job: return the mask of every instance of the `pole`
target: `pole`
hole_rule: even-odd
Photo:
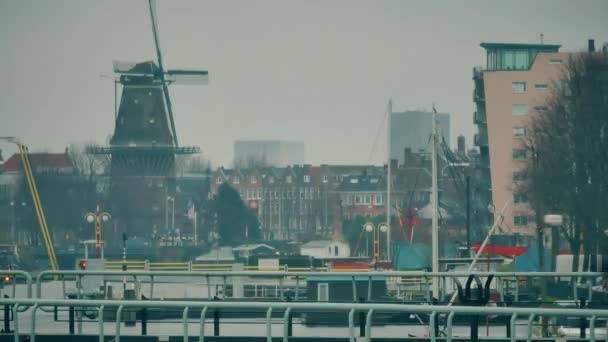
[[[172,231],[175,232],[175,197],[173,197],[171,198],[172,206]]]
[[[118,81],[116,79],[114,82],[114,104],[115,120],[117,119],[118,108],[117,105],[117,85]]]
[[[15,200],[10,202],[11,206],[12,215],[11,220],[11,235],[13,243],[17,243],[17,240],[15,234],[16,234],[15,225],[15,208],[16,204]]]
[[[466,242],[467,252],[470,256],[470,202],[470,177],[468,174],[466,177]]]
[[[432,272],[439,272],[439,263],[438,222],[438,192],[437,159],[437,144],[438,140],[437,133],[437,113],[435,108],[433,105],[432,130]],[[435,299],[439,299],[439,281],[437,277],[433,277],[432,294]]]
[[[95,222],[95,226],[96,248],[96,258],[100,260],[101,254],[101,229],[100,204],[98,201],[96,205]]]
[[[197,218],[198,214],[195,210],[194,215],[194,244],[196,247],[198,242],[197,225]]]
[[[123,271],[127,271],[126,256],[126,239],[127,241],[126,233],[124,233],[122,234],[123,246],[122,256],[123,262],[122,269]],[[126,291],[126,276],[123,276],[123,298],[125,297]]]
[[[392,181],[391,174],[391,127],[392,105],[392,99],[390,99],[388,105],[387,133],[387,187],[386,210],[387,221],[386,248],[386,252],[387,260],[391,261],[391,179]]]
[[[167,189],[165,186],[165,228],[168,232],[169,231],[169,227],[168,210],[168,204],[169,198],[167,193]]]

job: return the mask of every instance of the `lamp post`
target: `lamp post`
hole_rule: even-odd
[[[14,201],[10,201],[11,211],[11,238],[14,243],[16,241],[15,236],[15,203]]]
[[[165,223],[166,227],[169,232],[173,232],[175,229],[175,197],[168,196],[166,197],[165,206]],[[169,207],[168,203],[171,202],[172,204],[172,210],[171,208],[172,213],[171,226],[169,226],[169,220],[168,215]]]
[[[100,211],[100,203],[97,201],[95,213],[89,212],[85,214],[85,220],[90,223],[95,223],[95,228],[96,250],[96,257],[99,259],[104,257],[102,252],[101,245],[101,221],[105,222],[110,220],[111,216],[109,213]]]
[[[388,227],[386,223],[381,223],[376,226],[372,222],[368,222],[363,225],[364,230],[368,233],[373,233],[373,239],[374,267],[377,267],[379,260],[379,250],[380,232],[386,233],[388,231]]]

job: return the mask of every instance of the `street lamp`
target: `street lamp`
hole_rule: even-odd
[[[385,233],[388,231],[388,227],[386,223],[381,223],[377,226],[370,222],[366,222],[363,227],[367,233],[373,233],[373,241],[374,245],[373,249],[374,255],[374,265],[377,265],[379,261],[379,248],[380,232]]]
[[[111,216],[109,213],[100,211],[100,203],[97,201],[95,213],[91,212],[86,213],[84,217],[88,223],[95,223],[96,252],[96,257],[103,259],[103,255],[101,247],[101,221],[106,222],[110,220]]]

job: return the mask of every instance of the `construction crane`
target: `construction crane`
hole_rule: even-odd
[[[41,231],[45,244],[52,270],[58,270],[58,264],[52,239],[48,229],[43,207],[42,207],[35,180],[29,158],[28,148],[15,137],[0,137],[1,140],[13,143],[18,147],[25,177],[31,194]]]

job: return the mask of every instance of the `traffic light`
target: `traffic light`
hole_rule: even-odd
[[[87,268],[87,264],[88,265],[86,260],[82,260],[79,262],[79,266],[81,270],[85,270]]]

